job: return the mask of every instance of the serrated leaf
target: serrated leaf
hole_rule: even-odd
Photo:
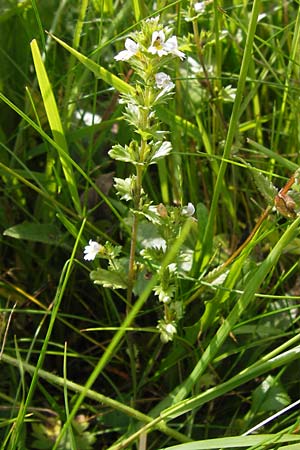
[[[155,163],[159,160],[165,157],[171,153],[172,147],[171,143],[168,141],[166,141],[162,143],[159,143],[159,146],[157,145],[153,154],[150,161],[150,164],[154,164]]]
[[[132,158],[131,152],[129,146],[125,145],[125,147],[119,144],[113,146],[111,150],[110,149],[108,153],[111,158],[117,160],[134,164],[137,162]]]
[[[290,196],[295,203],[295,212],[298,213],[299,213],[300,209],[300,192],[296,190],[295,191],[293,187],[293,189],[289,190],[287,194]],[[297,186],[296,186],[294,187],[299,187]]]
[[[99,269],[94,270],[90,273],[90,277],[92,281],[96,284],[100,284],[104,287],[106,287],[114,289],[125,289],[127,288],[127,284],[123,278],[122,277],[122,276],[115,272],[109,271],[101,268],[97,268]]]
[[[265,199],[267,200],[268,204],[272,204],[278,192],[276,188],[269,179],[264,176],[261,172],[254,170],[253,169],[252,174],[253,178],[258,189]]]
[[[152,223],[146,222],[142,222],[139,224],[138,235],[138,239],[144,249],[153,249],[164,252],[166,251],[167,244],[166,242],[159,233],[157,227]]]
[[[253,168],[249,163],[245,161],[241,158],[237,158],[239,159],[248,167],[251,169],[251,173],[253,177],[255,183],[258,189],[262,195],[267,201],[269,205],[273,204],[274,200],[278,193],[277,189],[268,178],[264,176],[261,172]]]
[[[117,193],[121,200],[129,201],[132,200],[133,196],[133,191],[135,182],[135,178],[134,176],[123,179],[115,177],[114,180],[114,186],[117,192]]]

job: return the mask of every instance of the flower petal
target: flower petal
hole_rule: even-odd
[[[102,247],[102,245],[95,241],[91,240],[89,240],[89,244],[84,248],[84,259],[88,261],[93,261],[101,249]]]

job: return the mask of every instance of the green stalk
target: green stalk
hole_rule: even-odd
[[[71,54],[68,67],[67,73],[68,73],[66,85],[65,96],[66,101],[65,110],[66,113],[69,113],[70,118],[75,108],[76,102],[72,103],[78,93],[76,83],[74,83],[74,68],[76,60],[75,55]],[[85,17],[88,6],[88,0],[82,0],[78,18],[76,23],[73,40],[72,46],[76,51],[79,47],[81,35]]]
[[[143,163],[145,152],[147,148],[147,142],[142,139],[140,146],[140,163],[136,165],[136,182],[134,196],[134,214],[132,228],[130,248],[128,277],[127,300],[127,315],[132,307],[132,299],[133,289],[136,277],[136,269],[135,265],[136,255],[137,238],[139,219],[138,212],[141,208],[142,181],[144,172],[144,167]],[[134,347],[134,343],[130,334],[126,335],[130,360],[133,391],[133,398],[136,398],[137,379],[136,381],[136,361]],[[145,119],[146,124],[148,121],[148,113]]]
[[[128,284],[127,295],[127,309],[131,308],[132,300],[132,293],[135,280],[136,269],[135,268],[135,260],[137,240],[138,224],[139,220],[138,216],[136,212],[140,210],[141,206],[142,178],[143,178],[144,168],[141,164],[137,164],[136,173],[136,182],[134,198],[134,207],[135,211],[134,216],[132,227],[131,238],[130,250],[129,263]],[[141,143],[141,148],[147,145],[144,140]],[[141,152],[141,154],[145,152]]]
[[[280,367],[285,366],[298,359],[299,359],[300,349],[299,345],[285,352],[282,354],[267,361],[256,363],[241,372],[227,381],[202,393],[187,400],[182,401],[163,411],[160,416],[161,419],[173,419],[194,409],[199,407],[208,402],[227,393],[248,382],[262,375],[263,374]]]
[[[93,401],[117,411],[140,422],[148,423],[154,421],[151,417],[127,405],[93,390],[90,389],[86,391],[85,396]],[[80,384],[70,381],[65,377],[61,377],[44,369],[38,369],[38,377],[57,387],[65,387],[70,391],[77,393],[81,393],[85,388]],[[36,369],[34,366],[25,361],[18,358],[14,358],[11,356],[4,353],[1,356],[2,362],[21,369],[21,370],[30,374],[34,374]],[[158,429],[165,434],[175,439],[179,442],[187,442],[190,440],[184,435],[171,428],[164,424],[159,424]],[[32,409],[29,406],[28,410],[30,413]]]

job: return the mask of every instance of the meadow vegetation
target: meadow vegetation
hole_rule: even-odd
[[[0,209],[1,225],[0,334],[0,448],[12,450],[51,449],[131,449],[144,450],[271,449],[294,450],[299,449],[300,336],[299,315],[300,293],[299,255],[300,191],[299,151],[300,145],[300,10],[298,1],[193,1],[93,0],[50,0],[46,2],[6,0],[0,4]]]

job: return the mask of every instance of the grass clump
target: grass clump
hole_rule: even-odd
[[[1,443],[3,449],[119,449],[298,448],[299,359],[299,214],[300,210],[298,156],[299,49],[299,9],[297,3],[271,3],[255,0],[252,4],[209,1],[194,3],[95,2],[54,2],[9,2],[1,12],[0,108],[2,259],[0,308],[1,364],[0,395]]]

